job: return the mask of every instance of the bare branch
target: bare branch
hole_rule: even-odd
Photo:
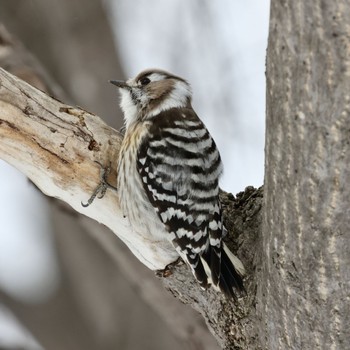
[[[119,231],[121,236],[131,233],[125,221],[120,212],[116,194],[112,191],[108,191],[103,201],[96,200],[93,206],[86,208],[81,207],[81,201],[88,199],[99,181],[99,167],[95,161],[105,164],[112,159],[117,159],[121,140],[120,134],[108,126],[98,117],[81,109],[68,106],[54,99],[1,69],[0,74],[0,102],[1,106],[0,127],[0,148],[1,158],[14,166],[23,173],[45,193],[49,196],[61,199],[70,205],[77,211],[86,215],[111,228],[114,232]]]

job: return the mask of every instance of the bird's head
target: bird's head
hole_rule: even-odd
[[[165,71],[157,69],[150,69],[139,73],[136,77],[126,81],[114,80],[109,81],[120,89],[121,97],[121,107],[124,113],[125,122],[127,127],[135,121],[148,119],[158,114],[163,111],[173,108],[190,107],[192,94],[190,86],[187,81],[179,77]]]

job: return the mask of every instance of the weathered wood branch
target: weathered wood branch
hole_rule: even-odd
[[[107,226],[125,242],[132,246],[132,234],[126,220],[120,211],[116,192],[109,190],[103,200],[96,200],[92,206],[84,209],[80,203],[89,197],[99,182],[99,167],[95,161],[108,165],[111,161],[112,166],[111,183],[116,171],[115,166],[118,155],[121,138],[119,133],[105,124],[100,118],[81,109],[69,106],[50,97],[3,70],[0,71],[0,157],[16,167],[27,176],[46,194],[64,201],[77,211]],[[213,290],[202,291],[194,280],[186,265],[180,264],[173,267],[173,275],[162,280],[166,287],[183,302],[190,304],[202,314],[210,328],[223,347],[229,348],[246,344],[248,337],[246,332],[253,332],[253,326],[249,316],[255,296],[255,287],[253,279],[246,283],[249,296],[236,303],[229,301]],[[227,224],[229,230],[235,225],[235,240],[227,243],[235,250],[240,246],[240,254],[250,274],[254,268],[254,251],[249,248],[255,244],[259,229],[262,192],[249,188],[235,200],[232,195],[222,194],[222,200],[229,214]]]
[[[94,207],[84,209],[81,205],[81,201],[88,199],[99,180],[99,166],[93,161],[98,161],[103,164],[107,164],[108,160],[117,159],[121,138],[118,132],[109,127],[99,118],[81,109],[68,106],[54,99],[1,69],[0,74],[0,106],[1,112],[0,127],[0,146],[1,158],[14,166],[27,176],[40,189],[49,196],[61,199],[72,206],[77,211],[83,213],[112,228],[115,232],[117,227],[122,228],[126,235],[130,233],[125,220],[120,214],[116,194],[109,190],[104,201],[96,201]],[[109,219],[114,216],[114,220]]]

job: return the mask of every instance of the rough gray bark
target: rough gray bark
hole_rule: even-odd
[[[257,312],[261,319],[259,330],[262,346],[268,349],[343,349],[350,347],[350,335],[348,328],[350,321],[349,303],[350,297],[350,189],[349,185],[350,175],[350,109],[350,25],[350,3],[344,0],[328,1],[298,1],[272,1],[267,62],[267,102],[265,190],[263,229],[262,270],[258,278]]]

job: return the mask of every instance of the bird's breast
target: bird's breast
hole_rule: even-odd
[[[132,227],[139,233],[143,235],[148,236],[150,240],[166,240],[166,236],[163,225],[160,221],[154,208],[151,204],[144,190],[141,178],[137,169],[137,159],[139,146],[148,133],[147,124],[140,123],[127,129],[121,148],[118,165],[118,188],[120,204],[124,214],[128,219]]]

